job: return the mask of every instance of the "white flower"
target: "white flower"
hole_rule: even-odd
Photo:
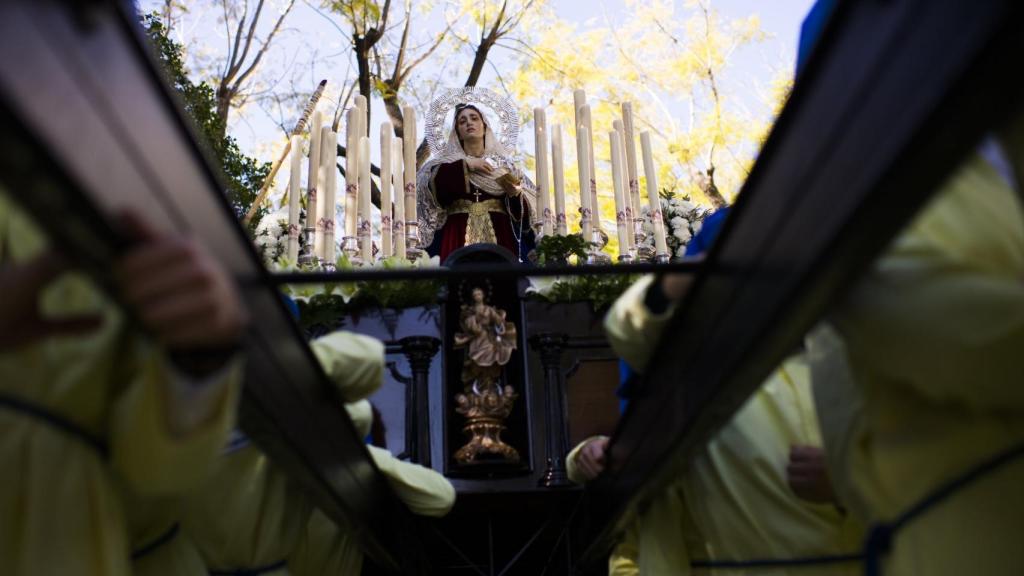
[[[687,228],[687,221],[683,218],[679,216],[673,216],[669,222],[671,227],[674,233],[677,229],[683,229]]]
[[[673,235],[681,241],[679,242],[685,243],[689,242],[692,237],[692,235],[687,227],[673,228]]]
[[[563,280],[562,278],[556,276],[554,277],[529,277],[527,278],[530,285],[526,291],[528,294],[535,293],[544,296],[550,294],[557,284]]]
[[[274,239],[270,238],[270,236],[265,234],[261,234],[256,237],[255,242],[258,246],[266,248],[271,245],[276,243]]]
[[[686,253],[686,247],[685,245],[681,245],[676,251],[676,256],[680,257],[684,257]]]
[[[696,205],[691,202],[685,200],[680,202],[679,209],[685,213],[691,212],[696,209]]]
[[[695,235],[699,234],[702,228],[703,224],[703,219],[697,221],[692,224],[692,229],[693,235]]]

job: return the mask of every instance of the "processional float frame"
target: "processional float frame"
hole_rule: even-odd
[[[412,531],[415,523],[372,462],[360,438],[289,313],[221,191],[225,189],[219,170],[205,155],[194,130],[152,56],[136,14],[128,2],[100,1],[19,0],[0,3],[0,177],[13,199],[30,212],[68,256],[82,264],[100,285],[110,286],[111,260],[132,241],[118,230],[113,215],[125,208],[136,210],[162,231],[189,232],[233,275],[254,321],[244,340],[247,362],[240,417],[242,429],[281,467],[300,483],[324,512],[345,525],[360,526],[361,546],[377,566],[391,574],[428,574],[421,542]]]
[[[1024,104],[1024,78],[1016,74],[1024,48],[1024,4],[1015,0],[870,2],[839,0],[744,186],[715,244],[664,334],[649,369],[611,441],[607,474],[587,488],[589,516],[576,527],[577,543],[586,548],[584,563],[598,564],[636,510],[642,510],[675,478],[721,425],[725,424],[782,359],[800,346],[801,339],[868,267],[956,166],[991,130]]]

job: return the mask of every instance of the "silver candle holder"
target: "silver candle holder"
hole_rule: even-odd
[[[422,257],[423,251],[421,244],[417,221],[405,221],[406,243],[406,258],[411,261],[414,262]]]
[[[361,265],[362,261],[360,255],[360,250],[358,240],[355,236],[347,235],[342,238],[341,249],[342,253],[346,256],[351,263]]]
[[[649,262],[654,260],[655,256],[655,249],[645,243],[650,235],[643,230],[643,223],[647,220],[642,216],[637,216],[634,220],[634,243],[635,249],[634,254],[637,260],[641,262]]]
[[[611,264],[611,257],[602,250],[608,244],[609,238],[607,234],[599,228],[595,228],[592,233],[591,248],[588,254],[587,261],[588,264],[602,265]]]
[[[299,267],[307,267],[316,263],[316,258],[314,254],[315,228],[311,227],[306,227],[302,229],[302,233],[305,239],[305,245],[299,255],[298,260]]]

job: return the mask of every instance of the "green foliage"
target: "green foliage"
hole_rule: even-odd
[[[638,277],[634,275],[622,274],[611,275],[589,274],[565,279],[554,284],[551,289],[541,294],[542,298],[551,302],[572,302],[589,301],[595,311],[601,311],[607,309]]]
[[[381,307],[394,308],[407,308],[436,302],[442,283],[438,280],[393,280],[391,281],[366,281],[358,283],[359,290],[349,304],[363,307],[376,305]],[[409,266],[402,257],[393,257],[384,260],[379,266],[385,269]]]
[[[568,263],[568,256],[576,256],[578,263],[586,260],[590,243],[584,240],[581,234],[570,234],[568,235],[547,235],[542,238],[535,249],[537,256],[537,264],[542,265],[549,263]]]
[[[347,310],[343,298],[338,294],[316,294],[307,300],[297,300],[299,311],[300,324],[304,331],[311,333],[335,330],[343,326]]]
[[[406,280],[402,281],[369,281],[357,282],[355,295],[347,302],[342,294],[332,292],[317,294],[307,299],[296,300],[300,311],[300,324],[304,330],[315,331],[318,327],[337,328],[343,325],[345,317],[359,314],[369,309],[378,308],[402,309],[437,304],[442,282],[434,280]]]
[[[295,298],[300,310],[300,324],[305,331],[314,333],[322,329],[337,329],[343,325],[345,317],[359,314],[369,309],[378,308],[401,309],[436,304],[443,285],[441,280],[400,280],[380,281],[367,280],[355,282],[317,285],[286,286],[284,292]],[[410,263],[401,257],[391,257],[377,263],[375,267],[386,269],[410,267]],[[336,269],[340,271],[355,270],[354,266],[343,253],[336,261]]]
[[[217,105],[214,89],[205,83],[193,83],[187,75],[182,58],[182,47],[170,38],[167,28],[156,14],[143,15],[142,24],[148,35],[158,57],[163,64],[167,80],[178,93],[186,111],[191,116],[200,135],[201,144],[206,148],[212,157],[218,160],[224,173],[227,186],[226,195],[236,214],[240,219],[252,204],[270,171],[271,163],[267,162],[262,163],[242,153],[233,137],[220,135],[226,134],[224,123],[216,113]],[[260,208],[249,223],[250,234],[254,233],[261,219],[267,212],[267,208]]]

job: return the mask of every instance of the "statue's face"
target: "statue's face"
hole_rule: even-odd
[[[477,111],[470,108],[466,108],[461,111],[456,118],[456,128],[460,139],[465,140],[471,138],[483,138],[485,133],[485,126],[482,117]]]
[[[484,296],[483,290],[480,288],[474,288],[472,292],[472,296],[474,301],[478,303],[483,302]]]

